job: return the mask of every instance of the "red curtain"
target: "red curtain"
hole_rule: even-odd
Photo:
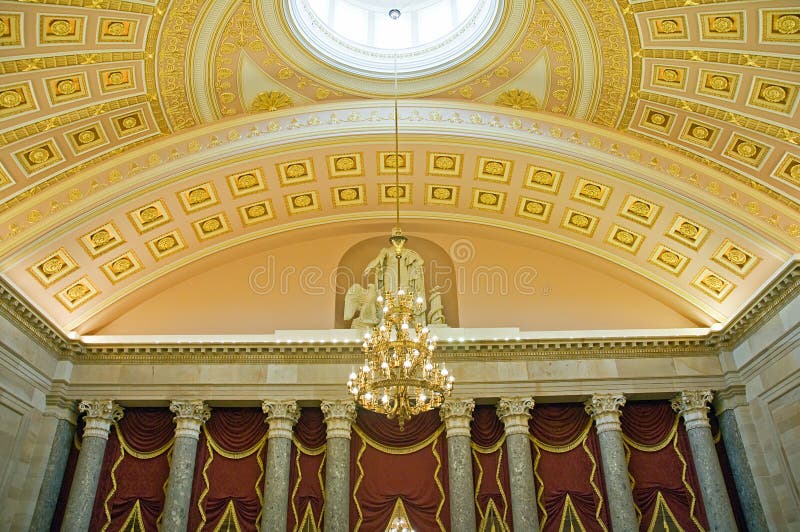
[[[674,521],[686,531],[704,531],[708,526],[686,432],[676,413],[672,409],[668,401],[639,401],[628,403],[624,408],[621,420],[626,449],[629,454],[628,470],[632,480],[634,501],[641,516],[641,530],[647,530],[654,521]]]
[[[412,527],[416,530],[448,530],[450,522],[449,507],[447,497],[447,446],[438,410],[416,416],[405,424],[405,429],[401,432],[396,420],[388,420],[385,416],[359,410],[351,444],[351,488],[353,495],[350,511],[350,521],[352,529],[369,531],[384,530],[388,524],[398,498],[402,500]]]
[[[482,523],[489,518],[489,513],[493,507],[503,524],[511,531],[510,500],[510,488],[504,426],[501,420],[497,417],[495,406],[479,405],[474,408],[471,432],[476,508],[476,518],[479,531],[483,529]]]
[[[266,443],[267,426],[264,415],[260,408],[218,408],[213,408],[211,417],[204,426],[199,439],[189,516],[188,530],[213,530],[224,519],[235,519],[242,531],[257,532],[263,501],[262,491],[265,471]]]
[[[530,426],[540,525],[543,532],[560,530],[562,523],[568,519],[578,520],[586,531],[610,530],[610,522],[602,470],[602,461],[597,436],[590,419],[581,404],[545,404],[536,406],[533,411]]]
[[[312,519],[318,529],[322,530],[326,449],[326,427],[323,414],[320,408],[303,408],[299,420],[295,426],[293,439],[290,478],[290,509],[287,516],[287,530],[298,530],[310,510],[308,518]]]

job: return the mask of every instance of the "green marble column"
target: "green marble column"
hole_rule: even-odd
[[[327,446],[326,459],[324,525],[325,532],[347,532],[350,528],[349,522],[350,482],[350,451],[351,425],[355,421],[356,413],[355,404],[351,399],[342,401],[322,401],[321,406],[327,430]]]
[[[534,401],[531,397],[523,398],[504,398],[499,401],[497,407],[497,415],[504,424],[506,437],[506,445],[508,456],[512,516],[514,530],[538,532],[539,526],[529,432],[530,411],[534,406]]]
[[[291,448],[293,427],[299,418],[300,410],[295,401],[273,401],[265,400],[262,404],[262,409],[267,415],[267,422],[269,423],[266,474],[264,484],[264,504],[261,521],[261,530],[265,532],[278,532],[285,531],[287,527],[287,517],[289,494],[289,483]]]
[[[474,408],[474,400],[447,400],[442,406],[440,412],[441,417],[445,424],[448,452],[449,494],[450,500],[451,530],[462,532],[474,532],[476,528],[470,425]]]

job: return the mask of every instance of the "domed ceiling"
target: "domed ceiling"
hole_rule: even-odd
[[[410,36],[432,31],[431,19],[451,21],[451,32],[428,39],[397,38],[400,50],[385,49],[387,26],[372,13],[388,2],[328,2],[334,10],[316,12],[306,0],[49,1],[36,3],[0,2],[0,270],[4,279],[63,331],[90,333],[108,323],[159,282],[178,283],[246,242],[267,246],[278,235],[370,219],[391,221],[395,196],[402,197],[404,216],[428,227],[455,223],[517,235],[519,243],[547,240],[588,259],[605,261],[617,276],[670,294],[672,307],[690,307],[697,325],[728,322],[800,252],[800,95],[800,6],[790,1],[765,2],[546,0],[473,1],[459,14],[456,2],[398,1]],[[400,156],[394,157],[393,64],[398,63]],[[393,187],[394,170],[399,161],[400,188]]]

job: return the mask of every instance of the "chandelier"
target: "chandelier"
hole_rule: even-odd
[[[383,321],[370,332],[365,334],[362,349],[364,357],[364,365],[351,375],[346,385],[357,403],[366,409],[386,415],[390,419],[397,418],[401,431],[405,422],[415,415],[439,407],[452,390],[454,378],[444,366],[433,362],[433,355],[436,345],[436,338],[431,336],[428,328],[416,318],[424,308],[424,300],[401,288],[400,265],[406,238],[400,228],[400,194],[396,194],[396,224],[389,239],[394,251],[398,266],[397,291],[377,296],[377,304],[382,307]],[[394,110],[395,142],[394,158],[395,176],[395,190],[399,190],[399,148],[397,89],[397,70],[395,66],[395,87]],[[396,20],[400,15],[399,9],[392,9],[388,15]]]

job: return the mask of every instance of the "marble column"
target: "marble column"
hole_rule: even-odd
[[[753,532],[767,532],[768,526],[764,511],[757,490],[753,474],[740,431],[735,409],[727,409],[718,414],[719,425],[722,439],[731,469],[742,510],[748,531]]]
[[[210,418],[210,408],[200,399],[190,401],[171,401],[170,410],[176,414],[174,420],[176,424],[175,436],[163,515],[162,530],[169,532],[183,532],[187,530],[188,516],[197,449],[201,425]]]
[[[346,532],[350,529],[349,524],[350,478],[349,474],[350,466],[350,450],[351,426],[356,417],[355,403],[351,400],[342,401],[322,401],[321,406],[327,430],[325,489],[324,527],[325,532]]]
[[[620,419],[621,413],[619,409],[625,404],[626,400],[623,394],[595,394],[585,402],[585,410],[594,420],[599,440],[612,529],[622,531],[636,531],[639,527],[639,523],[636,513],[633,499],[631,483],[628,476],[627,463],[622,434]]]
[[[73,403],[52,410],[48,409],[45,413],[46,416],[55,418],[56,425],[51,448],[29,530],[33,532],[42,532],[49,531],[55,511],[75,433],[77,421],[76,417],[75,404]]]
[[[472,461],[470,424],[474,407],[474,400],[446,400],[442,406],[440,412],[441,417],[445,424],[448,449],[449,494],[450,499],[451,529],[461,532],[476,531],[476,525]]]
[[[115,421],[121,419],[123,415],[123,409],[112,400],[90,400],[81,402],[78,406],[79,411],[87,413],[84,418],[85,424],[80,451],[69,495],[61,530],[67,532],[79,532],[88,530],[102,463],[111,425]]]
[[[267,532],[277,532],[286,530],[289,493],[290,464],[293,427],[299,418],[300,410],[295,401],[273,401],[265,400],[262,404],[262,409],[267,415],[267,422],[269,423],[266,474],[264,484],[264,502],[261,521],[261,530]]]
[[[683,391],[671,400],[672,407],[683,418],[692,451],[693,460],[700,485],[709,525],[711,531],[731,531],[737,528],[712,436],[708,413],[709,409],[707,405],[713,398],[712,391]]]
[[[514,530],[537,532],[539,528],[537,509],[536,494],[529,436],[529,427],[530,411],[534,406],[534,401],[531,397],[523,398],[503,398],[498,402],[496,410],[498,416],[504,424],[506,437],[506,445],[508,456],[512,517]]]

